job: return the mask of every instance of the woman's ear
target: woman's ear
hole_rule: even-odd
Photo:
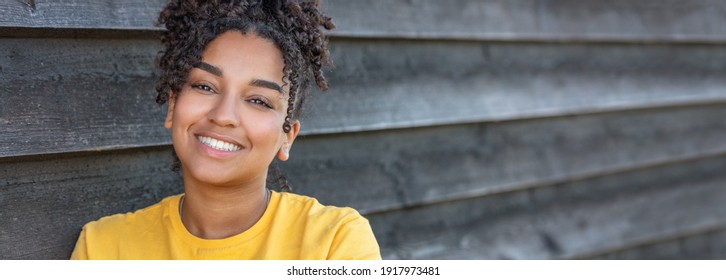
[[[168,104],[168,108],[166,117],[164,125],[165,128],[170,129],[171,129],[172,125],[174,106],[175,102],[175,98],[174,94],[170,91],[169,93]]]
[[[301,126],[300,122],[297,119],[291,126],[290,132],[285,133],[286,138],[279,150],[277,156],[280,161],[287,161],[289,158],[289,156],[292,145],[298,134]]]

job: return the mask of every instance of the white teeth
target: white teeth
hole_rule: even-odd
[[[226,142],[209,137],[201,136],[197,136],[198,140],[205,145],[218,150],[225,151],[237,151],[241,149],[241,147],[231,143]]]

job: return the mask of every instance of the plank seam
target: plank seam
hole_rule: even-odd
[[[329,38],[340,39],[377,40],[446,41],[491,42],[513,43],[517,42],[528,43],[575,43],[596,44],[603,43],[634,44],[700,44],[717,45],[726,44],[726,37],[720,36],[686,36],[682,35],[676,36],[626,36],[581,34],[580,36],[574,35],[540,34],[536,33],[498,33],[470,35],[458,34],[424,33],[408,33],[348,32],[334,32],[325,31]],[[57,37],[59,31],[69,33],[72,38],[84,37],[89,34],[94,38],[93,34],[106,32],[153,33],[157,34],[164,30],[160,27],[148,27],[144,28],[134,27],[105,27],[63,26],[59,27],[47,26],[0,25],[0,37],[26,37],[22,33],[30,32],[30,37]],[[36,9],[29,3],[25,3],[33,13]],[[25,30],[21,33],[17,30]]]
[[[424,200],[418,202],[394,206],[369,209],[359,209],[359,212],[364,215],[372,215],[399,210],[407,209],[478,198],[516,192],[525,191],[569,183],[594,179],[609,176],[641,170],[656,168],[663,166],[689,162],[711,158],[726,156],[726,149],[721,149],[715,151],[672,158],[665,160],[658,160],[646,161],[634,164],[625,164],[608,168],[560,177],[541,180],[534,180],[509,184],[505,184],[497,186],[456,193],[438,199]]]
[[[636,248],[659,244],[695,236],[722,231],[726,231],[726,221],[720,221],[715,223],[705,225],[697,226],[684,230],[661,235],[656,235],[610,247],[606,247],[602,249],[570,254],[557,258],[559,259],[593,259],[607,255],[625,251]]]

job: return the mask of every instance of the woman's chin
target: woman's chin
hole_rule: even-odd
[[[192,180],[196,182],[205,184],[210,185],[221,186],[234,185],[234,181],[239,181],[239,172],[234,172],[231,170],[223,168],[216,168],[212,167],[204,168],[198,168],[191,167],[187,168],[183,168],[183,173],[185,177],[185,181],[188,180]]]

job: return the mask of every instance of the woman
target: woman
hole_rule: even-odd
[[[326,40],[319,27],[334,28],[329,18],[319,13],[316,3],[294,1],[256,1],[226,0],[208,1],[174,0],[160,13],[159,22],[167,26],[161,38],[164,47],[158,63],[161,70],[157,100],[161,104],[170,102],[164,126],[171,131],[173,147],[184,179],[184,194],[169,197],[150,207],[131,213],[110,216],[84,225],[71,259],[380,259],[379,249],[368,222],[353,209],[324,206],[312,198],[267,190],[266,183],[269,166],[275,157],[286,162],[301,125],[297,119],[312,78],[323,91],[328,87],[320,69],[329,62]]]

